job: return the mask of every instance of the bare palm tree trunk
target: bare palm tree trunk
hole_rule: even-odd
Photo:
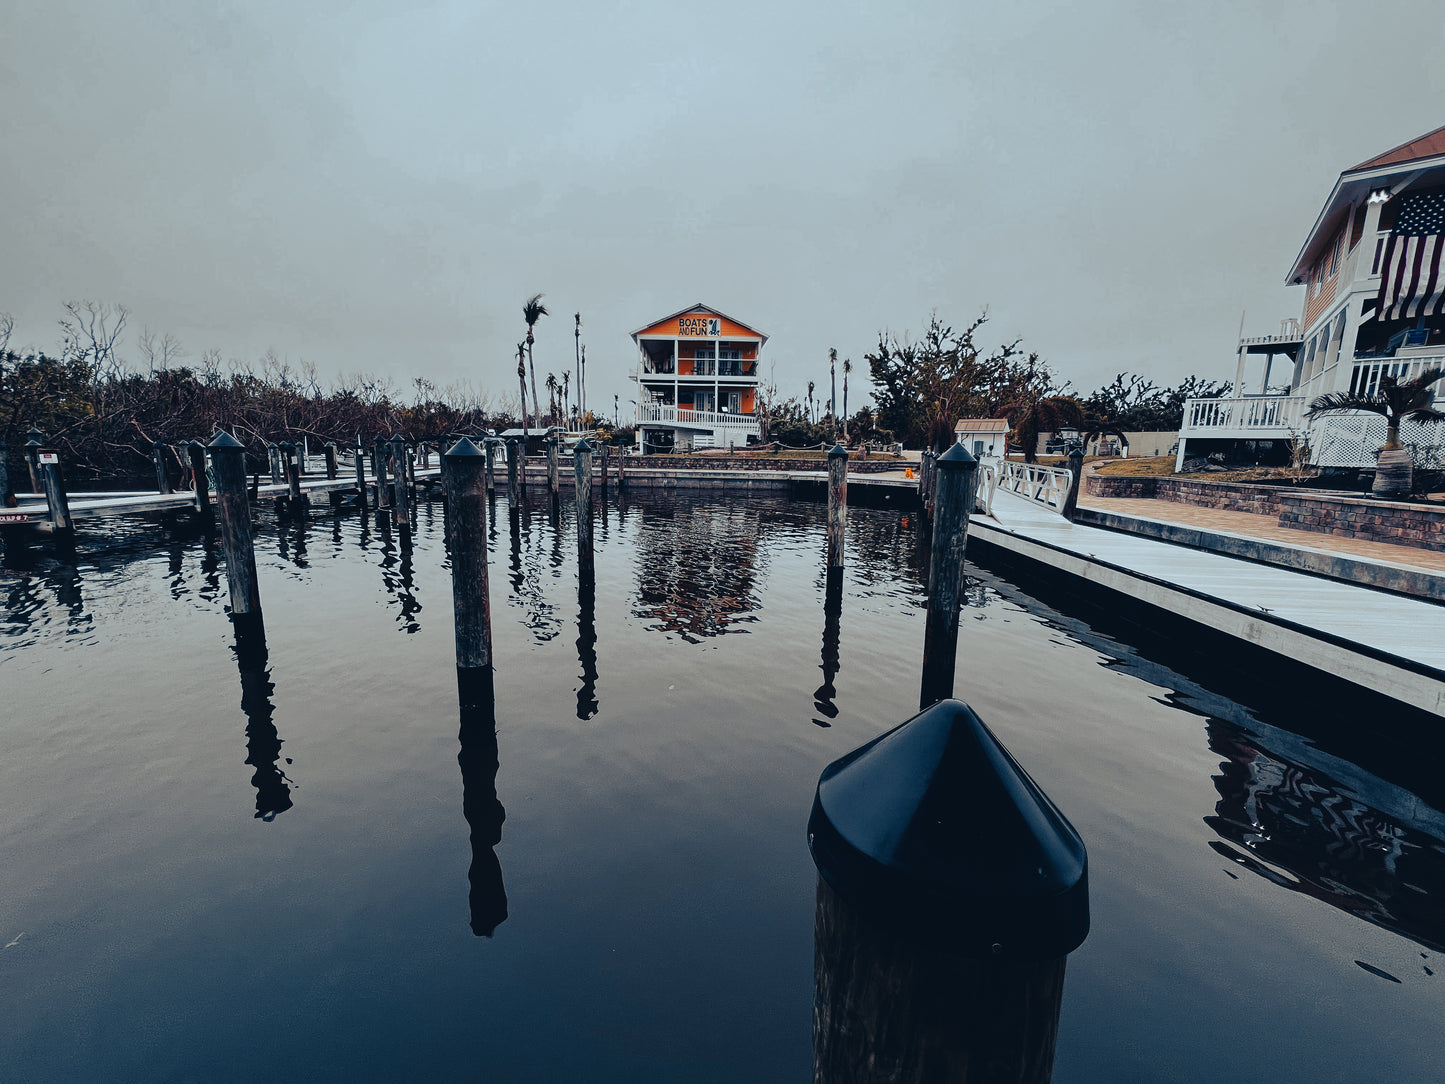
[[[529,329],[527,348],[528,363],[530,370],[533,404],[533,413],[539,424],[541,419],[535,373],[535,366],[533,358],[533,351],[532,336]]]
[[[519,362],[518,371],[522,419],[522,424],[525,448],[525,438],[529,425],[526,403],[526,373],[523,361],[523,346],[519,343],[518,353]]]

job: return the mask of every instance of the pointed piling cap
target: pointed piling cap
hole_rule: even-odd
[[[448,458],[461,457],[484,457],[484,452],[477,447],[469,437],[462,436],[445,454]]]
[[[225,430],[219,428],[208,447],[212,450],[242,450],[244,446]]]
[[[594,450],[594,446],[589,438],[583,437],[574,447],[574,452],[579,453],[585,452],[588,454],[592,454]]]
[[[848,453],[841,443],[837,442],[833,448],[828,454],[828,458],[842,457],[846,457]]]
[[[942,950],[977,959],[1042,960],[1064,956],[1083,942],[1089,927],[1086,850],[1076,830],[965,703],[946,699],[828,766],[820,776],[809,826],[809,845],[820,874],[838,893],[877,922],[929,940]]]
[[[936,462],[939,469],[945,470],[976,469],[978,461],[960,444],[955,442],[947,451],[938,456]]]

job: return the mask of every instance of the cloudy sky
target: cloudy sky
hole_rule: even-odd
[[[135,362],[141,328],[177,335],[193,357],[208,348],[252,361],[269,348],[331,374],[354,370],[511,390],[523,299],[541,290],[554,315],[539,324],[536,364],[542,374],[573,365],[572,312],[582,312],[591,402],[629,401],[630,330],[700,299],[767,332],[776,379],[786,395],[825,372],[829,345],[860,362],[883,328],[917,332],[933,309],[957,325],[988,307],[987,343],[1020,337],[1081,390],[1126,370],[1169,384],[1191,373],[1228,378],[1242,311],[1247,332],[1266,333],[1303,303],[1282,279],[1339,171],[1445,122],[1445,36],[1435,3],[902,3],[407,3],[132,3],[6,0],[0,19],[0,309],[16,317],[15,344],[55,348],[62,301],[86,298],[127,304],[133,325],[121,351]]]

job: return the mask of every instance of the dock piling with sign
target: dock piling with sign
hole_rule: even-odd
[[[920,709],[953,695],[957,649],[960,601],[964,582],[964,566],[969,518],[973,505],[977,480],[977,461],[960,444],[954,444],[935,464],[936,484],[936,511],[932,526],[932,547],[928,592],[920,701]]]
[[[949,698],[829,765],[819,778],[807,838],[817,872],[813,1081],[846,1084],[879,1081],[1003,1081],[1045,1084],[1051,1077],[1067,956],[1085,940],[1089,927],[1086,849],[1076,830],[967,705]]]
[[[243,446],[222,429],[209,446],[216,487],[216,502],[219,512],[222,548],[226,561],[233,619],[239,636],[250,633],[264,635],[249,504],[246,493],[246,478]]]
[[[308,499],[301,487],[301,447],[289,442],[281,446],[284,466],[288,487],[288,511],[294,514],[302,514],[308,505]]]
[[[70,514],[62,466],[57,448],[42,447],[37,449],[36,457],[49,515],[49,528],[60,540],[73,535],[74,523]]]

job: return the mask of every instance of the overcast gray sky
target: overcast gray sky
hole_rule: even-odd
[[[141,327],[177,335],[193,357],[208,347],[252,361],[268,348],[331,373],[362,370],[512,391],[523,300],[539,290],[554,314],[538,325],[537,368],[560,373],[573,364],[572,312],[582,312],[592,404],[631,399],[629,331],[699,299],[763,330],[785,395],[825,373],[829,345],[860,363],[882,328],[917,332],[932,310],[961,325],[987,305],[986,344],[1019,337],[1083,391],[1126,369],[1169,384],[1193,372],[1227,379],[1242,309],[1248,330],[1265,334],[1303,303],[1282,279],[1339,171],[1445,122],[1445,29],[1437,3],[845,3],[277,3],[131,3],[5,0],[0,6],[0,309],[16,316],[16,344],[55,348],[62,301],[86,298],[128,304],[134,322],[121,351],[134,362]]]

